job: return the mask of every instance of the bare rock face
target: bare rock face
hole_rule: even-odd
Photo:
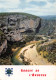
[[[12,15],[14,14],[10,14],[8,15],[0,16],[0,29],[3,31],[7,38],[7,40],[12,41],[19,41],[23,39],[22,35],[23,37],[23,34],[27,34],[31,35],[33,32],[34,35],[38,33],[38,34],[43,35],[51,35],[55,33],[56,35],[56,21],[50,21],[52,20],[47,21],[49,20],[44,20],[39,17],[35,16],[37,17],[33,16],[23,15],[16,14]],[[34,19],[34,17],[35,17],[35,18]]]
[[[6,36],[8,41],[14,41],[12,42],[16,41],[20,41],[22,38],[22,36],[20,34],[19,30],[13,30],[15,31],[10,31]]]
[[[0,47],[0,54],[1,56],[1,52],[2,54],[6,52],[7,46],[7,40],[5,40]]]
[[[56,34],[56,20],[53,20],[49,19],[51,20],[46,20],[42,19],[41,22],[41,26],[39,30],[39,34],[44,35],[49,35],[47,36],[54,35]]]
[[[2,54],[6,52],[7,46],[7,41],[5,36],[3,32],[0,30],[0,56],[2,52]]]
[[[22,21],[20,21],[20,28],[19,26],[20,30],[21,31],[23,32],[29,30],[36,31],[34,30],[38,27],[40,20],[40,18],[35,19],[37,20],[30,19],[26,19]]]
[[[22,34],[23,36],[23,33],[27,34],[28,33],[34,33],[37,31],[35,30],[39,28],[39,24],[41,19],[38,17],[37,16],[34,20],[33,16],[31,17],[30,17],[23,15],[6,15],[8,16],[3,16],[0,18],[1,24],[0,22],[1,26],[0,24],[1,28],[0,29],[3,31],[6,36],[8,41],[19,41],[23,39]]]

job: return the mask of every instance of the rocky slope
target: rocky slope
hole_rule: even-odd
[[[24,13],[2,13],[4,14],[0,13],[0,31],[1,29],[4,33],[8,41],[16,42],[14,41],[18,42],[19,41],[23,41],[24,39],[23,35],[43,35],[52,36],[50,35],[54,36],[52,38],[54,37],[55,39],[56,31],[56,20],[44,20],[37,16],[32,15]]]
[[[56,34],[56,20],[53,20],[49,19],[51,20],[46,20],[45,18],[45,20],[40,18],[40,17],[28,14],[24,13],[3,13],[5,14],[0,14],[0,28],[2,28],[3,32],[7,35],[9,40],[11,39],[15,41],[16,41],[15,38],[16,40],[16,35],[20,35],[18,36],[17,37],[17,41],[21,40],[22,38],[21,34],[25,33],[29,34],[28,33],[34,34],[38,34],[36,33],[43,35],[52,35]]]
[[[41,22],[41,26],[39,30],[39,33],[37,34],[48,35],[46,36],[50,35],[48,36],[52,35],[55,35],[56,33],[56,20],[46,20],[42,19]]]
[[[0,29],[4,32],[6,36],[9,41],[20,41],[22,38],[23,33],[27,33],[25,34],[30,33],[34,33],[34,35],[36,31],[37,33],[37,29],[38,30],[40,26],[39,26],[41,21],[42,20],[38,17],[31,15],[26,15],[28,16],[24,15],[20,15],[16,14],[15,15],[11,14],[13,15],[9,14],[11,15],[3,15],[1,16],[0,14]]]
[[[6,52],[7,46],[7,41],[5,36],[3,32],[0,30],[0,56],[2,52],[2,54]]]
[[[39,54],[40,55],[45,58],[50,62],[53,64],[56,64],[56,38],[55,40],[51,40],[46,42],[44,41],[43,41],[39,44],[37,44],[37,48],[36,48]]]

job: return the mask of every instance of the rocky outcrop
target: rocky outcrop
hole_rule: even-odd
[[[35,31],[37,27],[39,27],[40,18],[35,19],[37,20],[30,19],[26,19],[22,21],[20,21],[20,28],[19,26],[21,32],[21,28],[23,32],[29,30],[30,30],[34,32]]]
[[[2,54],[6,52],[7,46],[7,40],[5,40],[0,47],[0,54],[1,56],[1,52]]]
[[[32,32],[35,36],[36,34],[45,35],[49,35],[47,36],[54,34],[56,34],[56,21],[54,20],[44,20],[39,17],[30,15],[29,14],[25,15],[27,14],[24,15],[18,14],[10,14],[8,15],[0,16],[0,29],[3,31],[7,38],[7,40],[15,42],[13,41],[19,41],[23,39],[22,35],[23,36],[25,33],[26,35],[29,34],[29,36]]]
[[[5,34],[7,38],[7,40],[15,42],[13,41],[19,41],[23,39],[22,34],[23,36],[23,33],[27,34],[28,33],[35,33],[35,30],[37,33],[36,29],[39,29],[40,25],[39,27],[40,23],[40,18],[38,17],[36,17],[35,20],[33,16],[31,16],[29,17],[24,15],[10,15],[6,16],[2,16],[4,17],[0,18],[1,22],[0,28]],[[4,21],[4,22],[3,23],[3,21]],[[3,25],[2,26],[2,24],[3,24]],[[5,24],[5,25],[4,26],[4,24]]]
[[[7,48],[7,41],[5,36],[3,32],[0,30],[0,56],[2,52],[2,54],[6,52]]]

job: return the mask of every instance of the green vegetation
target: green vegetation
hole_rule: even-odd
[[[29,35],[25,37],[25,42],[29,42],[34,40],[34,35]]]
[[[0,29],[0,36],[4,35],[4,34]]]
[[[30,14],[26,13],[22,13],[18,12],[20,13],[12,12],[6,12],[8,13],[4,12],[6,13],[0,13],[0,16],[4,16],[13,15],[17,14],[15,15],[24,15],[28,17],[29,18],[31,18],[36,19],[37,17],[37,16]]]
[[[6,38],[3,32],[0,30],[0,45],[3,43]]]
[[[11,58],[9,57],[3,58],[5,57],[0,57],[0,65],[12,65]]]
[[[13,52],[13,57],[12,55],[11,62],[15,65],[23,65],[23,63],[16,58],[16,55],[20,52],[21,48],[20,46],[17,51]]]
[[[8,30],[7,28],[8,32],[12,31],[12,28],[8,28]]]
[[[47,58],[48,61],[54,64],[55,62],[56,64],[56,42],[54,42],[50,44],[47,43],[47,45],[41,46],[38,47],[38,44],[37,46],[37,50],[39,54],[45,58]]]
[[[22,54],[21,53],[20,57],[23,61],[23,64],[28,65],[30,64],[29,61],[25,61],[24,59],[24,55]]]
[[[43,40],[43,38],[38,36],[35,36],[35,40],[38,41],[39,40]]]
[[[0,58],[0,65],[12,65],[13,63],[12,64],[11,59],[13,55],[11,49],[11,45],[9,44],[6,45],[8,46],[6,51],[3,55],[3,52],[1,53]]]

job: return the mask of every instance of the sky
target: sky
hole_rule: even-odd
[[[39,16],[52,15],[56,15],[56,0],[0,0],[0,12],[21,12],[28,13]]]

